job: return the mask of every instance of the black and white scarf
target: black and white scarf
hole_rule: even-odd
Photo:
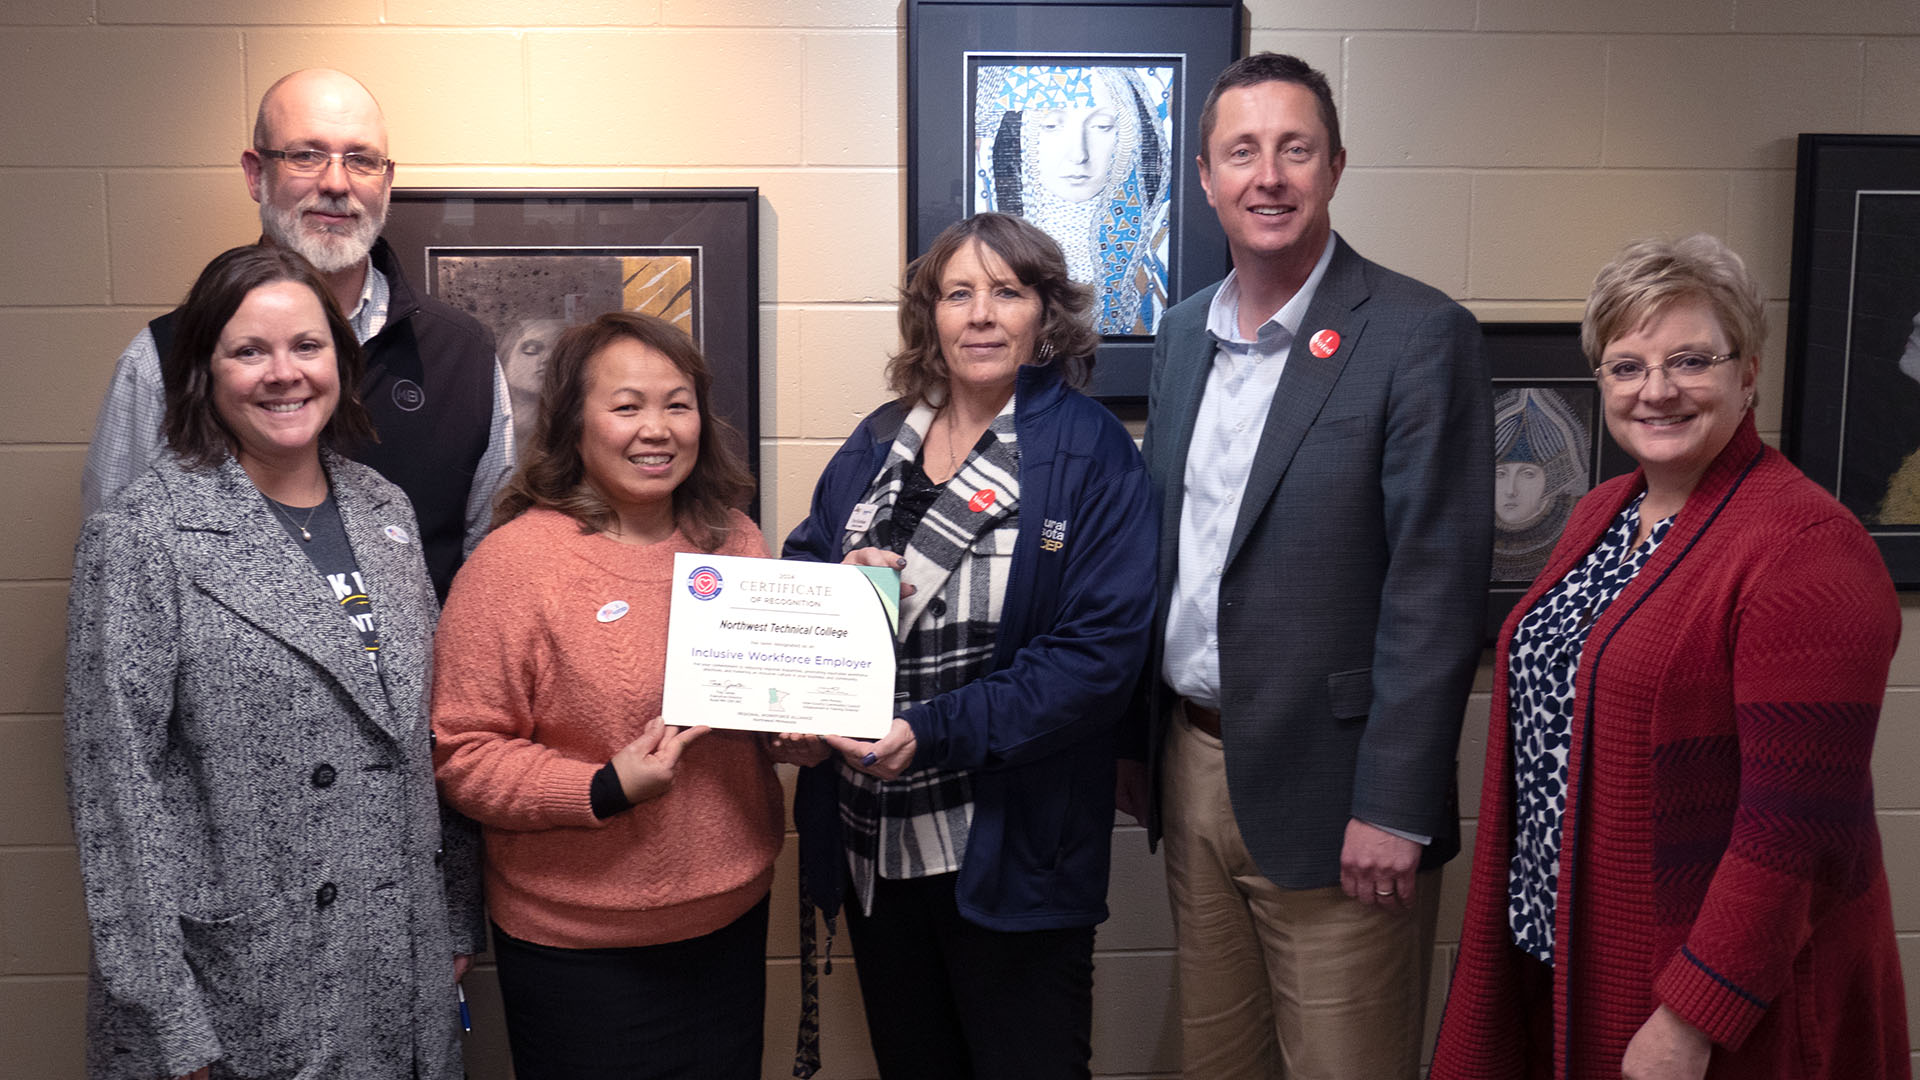
[[[901,601],[896,698],[899,712],[985,675],[991,665],[1018,525],[1019,481],[1014,399],[1010,398],[950,481],[934,488],[919,462],[922,446],[939,409],[923,401],[903,420],[888,457],[865,495],[876,511],[866,529],[844,533],[842,553],[883,542],[906,557],[902,583],[915,585],[915,593]],[[964,858],[973,809],[970,773],[923,769],[884,782],[840,763],[841,814],[852,880],[863,912],[871,913],[874,878],[907,879],[958,871]]]

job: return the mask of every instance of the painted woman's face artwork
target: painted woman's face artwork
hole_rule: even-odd
[[[1591,487],[1593,443],[1588,421],[1581,419],[1597,405],[1592,387],[1575,388],[1528,387],[1500,390],[1495,394],[1494,545],[1492,579],[1498,581],[1530,581],[1542,570],[1579,497]]]
[[[1520,528],[1532,523],[1545,507],[1546,472],[1541,466],[1527,462],[1502,461],[1495,468],[1495,513],[1499,524],[1509,529]]]
[[[1171,231],[1169,209],[1175,183],[1171,119],[1177,70],[1174,66],[1007,62],[974,67],[970,214],[990,209],[1020,217],[1040,228],[1060,245],[1071,278],[1095,288],[1095,328],[1105,335],[1151,335],[1167,304]]]
[[[565,319],[532,317],[521,320],[514,332],[502,338],[499,351],[499,359],[510,389],[517,437],[522,440],[531,432],[533,417],[537,415],[547,357],[558,337],[568,324]]]
[[[1034,170],[1040,183],[1052,193],[1070,202],[1083,202],[1101,195],[1107,186],[1115,152],[1120,140],[1121,113],[1112,93],[1104,80],[1093,80],[1091,102],[1030,111],[1026,120],[1034,132],[1037,152]]]

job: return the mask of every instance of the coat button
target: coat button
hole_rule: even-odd
[[[316,891],[316,907],[323,908],[329,906],[335,900],[337,893],[336,886],[330,882],[326,882]]]
[[[335,768],[328,764],[321,764],[314,769],[311,775],[311,782],[314,787],[322,789],[329,787],[335,782],[337,775]]]
[[[944,615],[947,609],[947,605],[943,598],[935,597],[928,603],[928,609],[936,618]]]
[[[429,749],[431,751],[437,748],[437,735],[430,730],[429,733]]]

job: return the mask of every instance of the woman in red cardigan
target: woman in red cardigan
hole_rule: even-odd
[[[1855,518],[1757,437],[1751,409],[1765,322],[1757,289],[1740,259],[1713,237],[1632,243],[1597,278],[1582,327],[1582,346],[1596,370],[1609,432],[1641,469],[1599,487],[1580,502],[1546,568],[1501,631],[1479,829],[1461,948],[1431,1073],[1434,1080],[1521,1078],[1869,1078],[1910,1076],[1905,1009],[1869,771],[1875,727],[1901,622],[1896,596],[1874,544]]]

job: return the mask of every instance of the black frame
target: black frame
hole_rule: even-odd
[[[1920,136],[1803,134],[1799,136],[1788,332],[1783,450],[1803,471],[1863,518],[1898,588],[1920,588],[1920,522],[1881,524],[1877,518],[1885,481],[1920,444],[1920,383],[1899,374],[1900,336],[1920,304]]]
[[[429,249],[592,249],[596,247],[674,249],[670,254],[692,254],[698,282],[695,336],[713,372],[711,411],[735,427],[745,441],[740,448],[757,480],[760,474],[758,321],[759,273],[758,193],[756,188],[519,189],[394,188],[384,235],[407,273],[415,275],[421,288],[434,294],[437,284],[429,262]],[[758,522],[761,502],[757,487],[747,513]]]
[[[1031,59],[1099,58],[1121,63],[1180,56],[1170,179],[1174,186],[1169,212],[1168,307],[1225,275],[1229,266],[1228,249],[1193,171],[1200,109],[1216,76],[1243,51],[1240,0],[1030,0],[1014,3],[973,0],[907,0],[907,246],[909,258],[919,256],[939,233],[965,215],[968,199],[968,148],[972,108],[966,97],[968,54],[991,53]],[[1149,335],[1116,335],[1103,338],[1089,392],[1110,404],[1139,406],[1147,397],[1153,338]]]
[[[1591,486],[1633,470],[1637,465],[1613,440],[1605,424],[1600,389],[1579,344],[1579,323],[1568,322],[1483,323],[1483,340],[1494,392],[1520,388],[1574,389],[1592,391],[1592,406],[1587,418],[1592,438],[1589,465]],[[1484,638],[1491,644],[1511,610],[1531,585],[1531,581],[1489,580]]]

